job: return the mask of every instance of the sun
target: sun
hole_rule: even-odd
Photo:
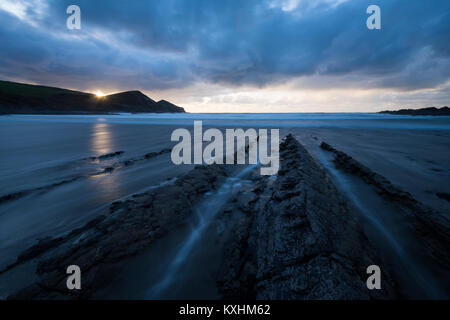
[[[104,94],[104,93],[100,91],[96,91],[95,94],[98,98],[103,97],[107,94]]]

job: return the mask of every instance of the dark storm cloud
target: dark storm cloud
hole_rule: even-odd
[[[39,82],[55,82],[66,76],[65,83],[75,87],[85,87],[103,83],[118,87],[137,87],[143,89],[178,88],[200,81],[218,82],[233,85],[247,84],[261,86],[302,76],[315,75],[335,76],[350,86],[390,87],[405,90],[434,87],[448,81],[450,74],[450,4],[448,0],[415,1],[398,0],[374,1],[334,1],[330,0],[310,1],[299,1],[297,7],[290,11],[282,10],[282,1],[178,0],[150,1],[92,1],[84,0],[70,1],[48,0],[44,14],[32,16],[35,22],[32,26],[0,10],[0,17],[3,26],[0,32],[0,40],[2,44],[0,74],[19,77]],[[82,31],[65,30],[66,6],[75,3],[82,8]],[[381,7],[382,29],[375,31],[368,30],[365,25],[366,17],[365,10],[369,4],[377,4]]]

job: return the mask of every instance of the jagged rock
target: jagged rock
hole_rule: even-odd
[[[438,197],[447,201],[450,202],[450,194],[446,193],[436,193],[436,194]]]
[[[321,148],[334,153],[335,157],[333,161],[336,167],[360,178],[372,187],[382,198],[396,206],[399,212],[403,214],[409,222],[409,226],[415,233],[423,247],[422,252],[438,263],[447,270],[450,270],[450,257],[447,253],[450,247],[450,220],[444,215],[430,208],[413,198],[411,194],[402,190],[394,185],[387,179],[371,170],[343,152],[335,149],[325,142],[321,142]]]
[[[226,205],[220,217],[228,220],[227,238],[223,256],[222,268],[217,277],[218,288],[223,298],[272,299],[377,299],[398,297],[394,282],[384,269],[382,290],[368,290],[365,282],[367,278],[366,269],[369,265],[381,263],[381,259],[361,230],[359,225],[325,171],[290,134],[280,144],[280,170],[278,176],[266,177],[252,175],[253,184],[236,192],[237,196]],[[93,221],[63,237],[55,239],[45,239],[22,254],[18,264],[40,257],[34,283],[12,295],[10,299],[63,299],[88,298],[108,284],[121,270],[130,257],[140,253],[152,243],[186,221],[192,214],[195,206],[205,194],[223,183],[233,166],[196,166],[193,170],[171,183],[142,194],[134,195],[126,200],[114,202],[106,212]],[[73,264],[80,266],[83,274],[83,290],[73,292],[66,289],[66,267]]]
[[[93,160],[97,159],[99,160],[103,160],[115,157],[120,155],[124,153],[124,151],[118,151],[116,152],[107,154],[99,156],[99,157],[91,159]]]
[[[366,268],[373,264],[379,264],[381,260],[345,204],[343,199],[322,167],[310,156],[306,150],[293,136],[289,135],[280,144],[280,173],[275,181],[265,178],[265,187],[259,186],[259,200],[251,203],[251,215],[242,213],[233,226],[234,231],[229,238],[223,260],[223,267],[218,277],[218,286],[224,298],[241,299],[349,299],[393,298],[397,296],[392,279],[387,274],[383,276],[386,281],[382,290],[368,291],[365,281],[367,277]],[[239,192],[237,203],[241,203],[240,198],[248,199],[252,197]],[[236,206],[233,211],[238,212],[242,210],[242,206]]]
[[[11,201],[17,200],[34,192],[48,191],[54,188],[62,185],[71,183],[84,178],[91,176],[99,176],[113,173],[116,169],[120,169],[131,166],[142,161],[146,161],[163,154],[170,153],[171,149],[166,148],[156,152],[147,153],[143,156],[115,162],[112,166],[105,167],[101,171],[78,175],[67,179],[46,185],[31,189],[28,189],[19,191],[1,196],[0,197],[0,204]],[[77,161],[100,161],[109,160],[116,157],[122,155],[125,151],[115,151],[117,152],[110,153],[103,155],[97,156],[93,156],[88,158],[84,158]]]
[[[140,252],[153,242],[184,222],[193,212],[192,205],[207,191],[222,183],[227,174],[224,167],[214,165],[210,166],[198,166],[172,184],[167,185],[132,198],[134,199],[113,203],[108,214],[103,215],[64,237],[56,239],[48,239],[26,251],[21,257],[20,262],[33,258],[45,252],[53,251],[38,263],[36,282],[11,296],[10,299],[48,299],[89,298],[91,294],[106,285],[120,270],[124,261],[128,258]],[[66,288],[66,268],[70,265],[78,265],[83,273],[83,290],[74,293]]]
[[[404,109],[393,111],[388,110],[379,112],[379,113],[383,114],[404,115],[408,115],[419,116],[423,115],[432,116],[449,116],[450,114],[450,108],[446,106],[445,106],[441,108],[432,107],[416,109]]]

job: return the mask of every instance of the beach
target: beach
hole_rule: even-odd
[[[332,154],[319,147],[325,142],[391,182],[397,188],[448,221],[450,212],[450,152],[450,117],[404,116],[373,114],[218,114],[96,115],[10,115],[0,117],[0,252],[0,297],[5,298],[34,283],[37,265],[53,255],[52,250],[63,255],[68,245],[62,240],[17,263],[17,259],[29,248],[59,238],[64,238],[78,228],[85,228],[89,222],[111,212],[112,204],[133,199],[133,195],[156,193],[169,187],[186,174],[190,175],[195,165],[174,165],[170,159],[171,133],[178,128],[193,129],[193,120],[202,120],[205,127],[218,128],[280,128],[280,137],[291,135],[293,143],[300,143],[299,152],[312,157],[308,164],[312,171],[324,171],[323,176],[314,177],[319,185],[333,185],[331,193],[345,202],[345,206],[334,209],[353,219],[355,238],[364,233],[375,248],[372,254],[383,257],[394,265],[400,260],[392,248],[380,253],[380,248],[400,246],[411,253],[411,265],[418,264],[417,269],[431,288],[422,288],[414,298],[448,298],[448,283],[440,283],[447,268],[431,258],[423,262],[410,228],[396,228],[396,223],[408,225],[409,217],[392,218],[399,208],[370,190],[369,184],[348,173],[340,171],[333,165]],[[198,278],[205,260],[213,256],[219,260],[228,254],[219,250],[233,245],[225,241],[226,236],[216,230],[229,222],[222,212],[230,205],[237,189],[253,190],[258,182],[269,188],[284,190],[276,176],[262,180],[252,171],[228,181],[237,173],[227,167],[210,185],[205,185],[194,175],[198,188],[190,190],[199,194],[192,205],[208,206],[204,211],[217,211],[210,221],[199,229],[208,240],[209,246],[197,238],[183,256],[184,265],[176,266],[178,274],[188,270],[196,270],[191,276],[179,282],[184,283],[179,290],[149,294],[158,270],[171,266],[169,253],[177,254],[177,248],[190,239],[191,229],[184,224],[176,224],[168,218],[164,233],[134,249],[129,255],[124,255],[119,269],[105,286],[91,289],[96,298],[194,298],[241,297],[251,294],[229,289],[230,276],[220,271],[218,264],[206,267],[204,274],[213,280]],[[409,276],[392,285],[402,287],[398,292],[386,290],[386,298],[405,296]],[[370,225],[376,218],[394,227],[378,230]],[[264,289],[258,293],[264,298],[289,298],[280,294],[287,290],[284,285],[269,294],[280,292],[279,296],[264,296]],[[221,190],[222,185],[221,197],[208,201],[204,196]],[[139,281],[136,270],[149,275],[148,281]],[[190,281],[199,284],[195,294],[185,288],[192,286]],[[154,257],[163,252],[160,266],[148,256]],[[186,211],[181,218],[189,221],[191,214]],[[372,249],[366,254],[362,260],[370,260]],[[251,206],[248,215],[260,210]],[[295,170],[301,169],[301,164],[288,168]],[[380,231],[387,234],[386,240],[379,236]],[[304,186],[305,190],[314,189],[312,184]],[[173,215],[168,204],[166,215]],[[394,271],[388,277],[398,278]],[[108,285],[116,288],[108,293]],[[338,250],[348,250],[345,244]],[[223,283],[214,289],[216,281]],[[345,298],[345,288],[339,290]],[[324,184],[325,175],[331,180]],[[336,225],[344,222],[337,218]],[[357,260],[358,252],[351,258]]]

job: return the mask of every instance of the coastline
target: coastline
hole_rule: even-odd
[[[7,284],[0,289],[3,298],[10,297],[30,297],[40,293],[46,297],[59,299],[63,297],[58,289],[52,293],[31,290],[19,291],[32,284],[37,271],[39,287],[44,283],[55,281],[61,283],[52,278],[50,265],[57,265],[56,260],[66,257],[67,262],[75,257],[75,252],[87,250],[83,256],[91,257],[96,255],[97,241],[106,241],[104,247],[111,246],[111,252],[98,252],[99,266],[89,267],[90,263],[96,263],[96,259],[85,259],[89,270],[104,270],[92,274],[95,283],[99,280],[99,286],[95,285],[88,291],[91,298],[105,298],[108,290],[100,286],[100,274],[104,274],[104,280],[120,287],[117,270],[124,270],[121,277],[127,278],[130,283],[137,285],[122,291],[132,297],[132,292],[143,293],[138,298],[148,297],[143,290],[142,285],[149,287],[150,283],[142,283],[141,278],[125,270],[134,270],[131,265],[150,260],[146,255],[147,249],[158,255],[157,245],[170,238],[172,234],[182,234],[183,226],[187,226],[195,216],[189,207],[199,205],[207,194],[219,190],[227,178],[233,178],[233,166],[223,169],[209,167],[192,170],[192,167],[170,166],[169,152],[161,152],[171,148],[168,144],[170,133],[179,125],[137,126],[128,122],[118,123],[100,121],[79,123],[57,123],[50,126],[46,124],[28,122],[28,130],[39,130],[46,137],[43,127],[48,127],[48,138],[52,141],[55,129],[60,127],[67,133],[73,131],[75,136],[72,147],[74,153],[64,157],[76,157],[74,163],[69,162],[58,170],[64,173],[79,167],[85,171],[80,171],[81,176],[87,176],[63,185],[58,185],[49,189],[39,189],[14,200],[0,204],[3,217],[2,222],[5,228],[11,228],[11,224],[17,217],[13,212],[23,212],[28,203],[41,203],[43,209],[36,212],[51,211],[52,206],[45,207],[45,204],[51,204],[55,200],[60,201],[69,196],[73,198],[77,189],[84,190],[91,184],[113,188],[103,202],[101,209],[90,214],[89,218],[72,225],[63,232],[59,232],[48,238],[41,239],[18,251],[16,257],[20,256],[19,261],[5,272],[4,265],[0,279],[24,279],[14,284]],[[305,180],[307,192],[312,198],[321,197],[320,193],[315,196],[315,188],[322,189],[332,188],[331,194],[343,200],[336,201],[331,197],[315,201],[331,207],[337,206],[337,210],[343,210],[344,215],[357,221],[350,226],[351,231],[340,231],[336,234],[350,233],[365,234],[374,250],[364,251],[347,246],[338,256],[346,252],[357,252],[353,259],[358,260],[357,256],[371,255],[373,260],[380,261],[390,260],[391,254],[380,250],[388,250],[389,246],[377,242],[377,232],[372,232],[366,228],[367,223],[359,222],[357,211],[340,184],[331,178],[320,177],[315,180],[307,180],[321,171],[326,176],[330,176],[332,172],[321,159],[320,143],[324,140],[337,149],[350,155],[375,172],[382,175],[406,192],[410,193],[415,200],[438,211],[448,207],[448,202],[424,191],[425,188],[435,188],[434,193],[440,192],[449,193],[445,177],[450,171],[446,154],[440,151],[448,143],[450,136],[449,131],[412,129],[402,129],[397,131],[393,129],[383,130],[379,128],[362,130],[356,129],[343,128],[300,127],[296,128],[282,127],[280,136],[288,136],[291,132],[300,144],[295,151],[291,151],[282,156],[282,167],[295,159],[296,152],[300,152],[300,158],[310,159],[308,165],[297,163],[291,164],[285,174],[299,181]],[[286,188],[281,175],[273,181],[265,181],[258,175],[250,174],[241,181],[242,186],[235,190],[239,194],[231,194],[229,199],[208,228],[208,243],[215,243],[216,239],[225,239],[220,250],[207,249],[198,253],[200,261],[209,260],[208,252],[215,251],[219,252],[214,261],[231,261],[234,265],[232,269],[249,263],[245,281],[254,281],[253,267],[254,261],[241,261],[239,257],[229,256],[229,251],[242,252],[243,247],[250,248],[256,244],[252,241],[260,231],[277,224],[265,222],[263,217],[271,217],[266,213],[258,213],[262,199],[269,199],[278,192],[280,194],[262,206],[267,208],[273,205],[278,206],[284,197],[290,201],[298,203],[298,208],[302,208],[304,190],[297,195],[288,195],[292,188]],[[219,292],[217,297],[246,296],[250,293],[240,290],[247,285],[242,284],[241,289],[233,287],[234,280],[230,276],[217,268],[216,264],[211,264],[211,270],[200,279],[210,279],[201,283],[209,283],[210,289],[218,280],[221,284],[215,288]],[[140,215],[141,206],[145,206],[150,198],[154,200],[165,196],[172,201],[161,199],[160,210],[165,213],[147,226],[151,228],[159,225],[160,229],[142,229],[138,232],[133,231],[133,219],[140,219],[145,216]],[[386,298],[408,298],[443,297],[447,289],[430,295],[424,291],[413,297],[409,295],[405,285],[407,281],[400,284],[393,282],[390,286],[392,290],[384,293]],[[34,142],[26,141],[16,147],[13,139],[10,144],[2,143],[3,148],[7,147],[3,164],[10,158],[11,165],[20,160],[20,151]],[[336,223],[327,220],[326,209],[320,219],[315,223],[330,225],[317,235],[319,243],[327,238],[327,233],[335,228],[344,228],[343,221]],[[301,210],[289,217],[274,216],[288,225],[279,230],[302,230],[302,215],[296,218],[296,213],[301,214]],[[5,183],[11,179],[16,180],[17,187],[16,191],[27,190],[19,185],[21,181],[39,173],[40,177],[42,169],[32,169],[35,164],[29,163],[31,172],[23,172],[23,179],[19,175],[10,173]],[[173,200],[180,196],[184,197],[186,193],[169,190],[183,181],[190,182],[178,190],[193,190],[188,193],[190,201],[182,200],[179,209],[172,209],[172,205],[177,206]],[[88,134],[96,151],[94,154],[81,152],[83,144],[77,145],[77,141],[85,141],[79,137],[79,133]],[[129,180],[131,175],[139,179],[139,185],[134,189],[121,190],[120,186]],[[398,279],[398,265],[394,271],[381,269],[387,273],[382,277]],[[284,284],[279,284],[279,297],[286,297],[290,289]],[[331,288],[326,289],[334,293],[336,298],[345,296],[345,290]],[[215,228],[224,229],[235,230],[236,234],[215,234]],[[100,216],[106,216],[111,226],[121,231],[110,231]],[[417,183],[411,182],[411,171],[416,172],[420,166],[421,174],[415,177]],[[139,238],[131,241],[132,245],[118,245],[121,239],[127,242],[130,236]],[[47,173],[36,183],[40,186],[50,185],[44,183],[48,177]],[[192,292],[183,289],[178,297],[188,297]],[[360,296],[350,296],[354,299],[365,299],[369,297],[357,290]],[[11,187],[4,185],[2,195],[11,193]],[[235,122],[233,126],[247,126],[255,123]],[[42,215],[40,219],[48,220],[49,224],[52,220],[51,215]],[[279,244],[281,248],[293,251],[295,247]],[[3,128],[12,134],[13,123]],[[63,135],[53,142],[60,144],[61,139],[68,141]],[[203,267],[194,265],[185,270],[195,270]],[[174,212],[181,213],[182,218],[173,217]],[[232,239],[242,239],[241,244],[235,244]],[[287,239],[294,239],[296,235],[287,234]],[[151,150],[143,150],[142,146],[152,146]],[[381,200],[387,206],[393,205],[389,201]],[[414,159],[415,166],[410,165],[409,158]],[[359,273],[353,270],[351,280]],[[50,156],[47,161],[49,165],[54,161]],[[101,193],[95,197],[101,199],[105,196]],[[260,290],[258,294],[264,297],[264,290]],[[157,175],[157,171],[164,171],[166,174]],[[321,258],[328,257],[328,254],[319,254]],[[159,211],[151,211],[149,218]],[[433,163],[426,162],[433,156]],[[4,166],[4,173],[11,170]],[[149,191],[137,191],[151,187]],[[117,237],[115,241],[111,241],[115,233]],[[68,298],[80,298],[70,294]],[[104,230],[104,235],[95,230]],[[299,256],[295,261],[304,261]],[[434,266],[440,263],[429,262]],[[200,278],[197,272],[192,275]],[[344,262],[333,261],[339,265]],[[276,285],[269,282],[266,286]],[[64,201],[66,206],[71,202]],[[145,137],[153,137],[147,141]],[[110,150],[104,153],[100,150]],[[57,159],[63,159],[60,154]],[[273,210],[281,213],[283,210]],[[85,191],[79,195],[86,195]],[[313,203],[312,199],[306,203]],[[139,226],[146,225],[139,222]],[[406,229],[410,228],[406,222]],[[300,182],[293,185],[302,185]],[[388,140],[389,144],[382,142]],[[110,240],[112,244],[106,245]],[[23,276],[25,271],[28,276]],[[85,201],[90,202],[89,197]],[[186,203],[192,203],[188,207]],[[426,261],[432,261],[428,257]],[[185,284],[189,286],[189,280]],[[314,221],[314,216],[310,218]],[[399,285],[402,290],[398,290]]]

